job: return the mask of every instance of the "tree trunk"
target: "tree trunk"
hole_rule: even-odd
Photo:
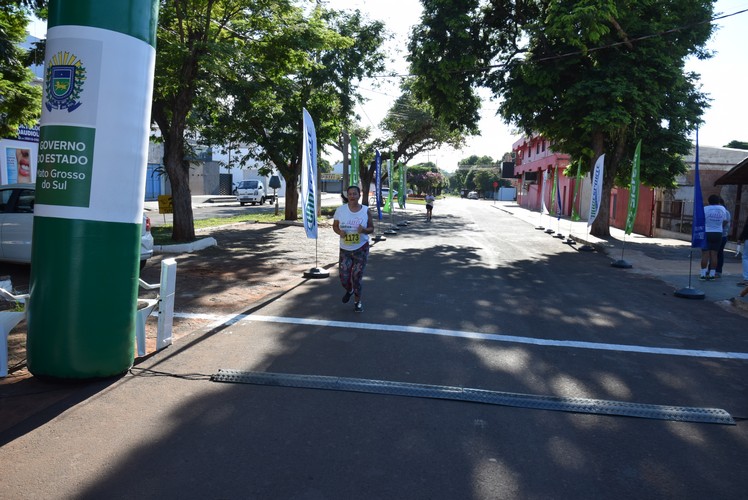
[[[194,221],[191,200],[191,194],[189,184],[189,166],[185,164],[183,147],[174,147],[173,140],[165,140],[166,155],[164,159],[165,167],[170,183],[172,192],[173,214],[172,240],[176,242],[190,242],[195,240]]]
[[[610,195],[613,185],[613,181],[609,176],[606,164],[606,170],[604,171],[602,195],[599,210],[597,216],[591,227],[590,234],[601,239],[606,239],[610,237]]]
[[[299,195],[298,191],[299,175],[299,169],[291,167],[290,171],[286,171],[284,176],[286,183],[286,187],[285,220],[294,221],[298,219],[298,211]]]
[[[599,238],[606,239],[610,236],[609,221],[610,190],[613,184],[609,176],[611,172],[607,165],[605,165],[603,180],[603,186],[600,204],[597,215],[590,229],[590,234]],[[594,165],[601,154],[604,154],[604,135],[602,131],[595,131],[592,135],[592,143],[593,155],[590,175],[594,177]]]
[[[194,80],[197,70],[197,55],[193,54],[181,67],[182,80],[186,83],[174,98],[163,101],[157,100],[153,102],[152,115],[160,129],[164,142],[164,165],[170,184],[172,193],[173,217],[172,240],[176,242],[190,242],[195,240],[194,221],[192,209],[189,181],[189,165],[185,160],[184,133],[187,126],[187,117],[192,106]],[[172,113],[167,113],[168,108]]]

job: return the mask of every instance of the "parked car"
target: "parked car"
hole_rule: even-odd
[[[478,193],[474,191],[470,191],[467,196],[468,199],[473,199],[478,200],[479,198]]]
[[[35,195],[35,184],[22,183],[0,186],[0,261],[29,264],[31,260],[31,249]],[[142,269],[153,254],[153,240],[150,219],[143,213],[141,233],[140,265]]]

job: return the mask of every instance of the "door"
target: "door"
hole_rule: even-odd
[[[3,260],[16,262],[31,263],[31,248],[35,191],[31,189],[22,189],[14,190],[8,189],[1,192],[0,198],[2,204],[5,208],[4,212],[0,214],[0,250]]]
[[[233,179],[233,174],[219,174],[219,195],[230,195],[234,194]]]
[[[161,176],[162,170],[158,164],[148,164],[146,181],[145,198],[146,201],[156,201],[161,193]]]

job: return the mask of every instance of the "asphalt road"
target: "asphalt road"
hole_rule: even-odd
[[[213,327],[141,363],[126,377],[101,387],[0,449],[0,498],[196,498],[361,499],[744,498],[747,490],[748,344],[744,317],[724,311],[713,302],[674,299],[671,288],[653,277],[611,269],[608,256],[579,252],[484,202],[454,199],[437,203],[432,224],[418,217],[407,228],[373,246],[366,274],[363,314],[340,302],[341,290],[334,267],[329,279],[307,281],[272,300],[218,320]],[[339,377],[480,389],[540,396],[724,409],[738,420],[735,426],[557,411],[402,396],[212,382],[208,378],[222,369]]]

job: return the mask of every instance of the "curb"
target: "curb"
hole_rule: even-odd
[[[195,252],[218,244],[214,237],[207,237],[190,243],[170,245],[154,245],[154,250],[163,253],[188,253]]]
[[[734,307],[743,311],[744,311],[748,312],[748,302],[745,298],[737,297],[731,301]]]

